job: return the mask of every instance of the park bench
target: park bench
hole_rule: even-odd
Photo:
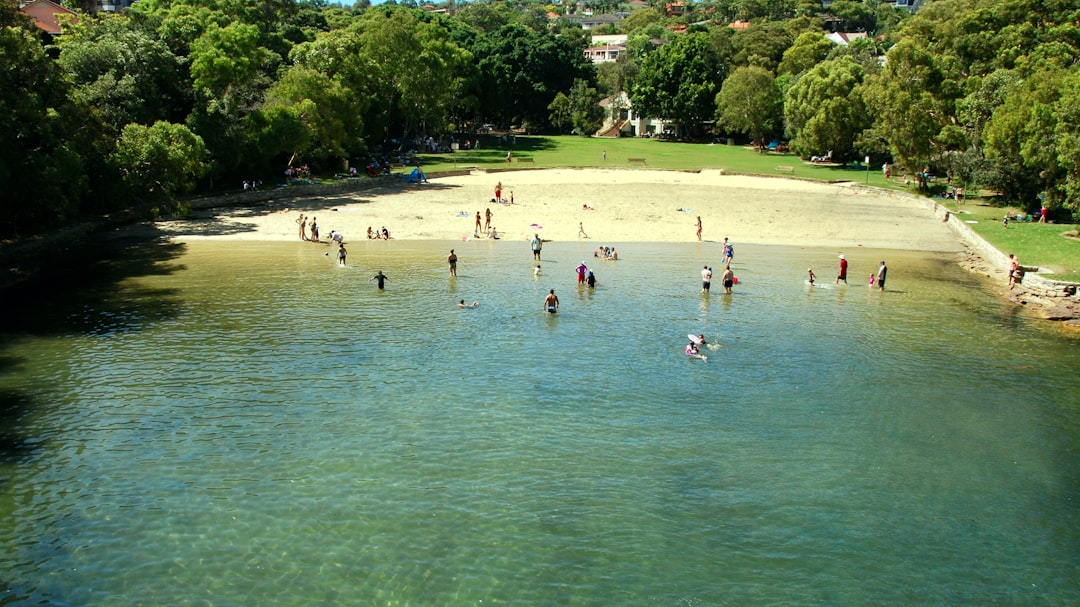
[[[534,163],[534,159],[531,157],[518,157],[517,160],[518,163]]]
[[[631,164],[636,164],[645,165],[646,163],[646,159],[644,158],[628,158],[628,163]]]
[[[776,165],[776,171],[783,173],[794,173],[795,167],[788,165]]]

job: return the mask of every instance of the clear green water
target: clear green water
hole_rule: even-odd
[[[575,288],[572,267],[592,252],[574,243],[548,245],[541,280],[534,280],[527,243],[427,243],[354,243],[344,270],[315,245],[299,243],[199,243],[89,297],[59,289],[3,336],[0,433],[0,605],[688,605],[1074,605],[1080,603],[1080,386],[1077,343],[1046,324],[1027,320],[943,255],[853,250],[850,287],[809,289],[803,282],[808,264],[832,287],[835,251],[739,245],[735,265],[740,281],[733,296],[699,294],[699,268],[720,258],[718,245],[620,245],[621,261],[594,263],[600,283],[595,292]],[[681,354],[687,332],[701,332],[720,345],[706,364]],[[890,290],[883,294],[864,286],[880,257],[890,260]],[[560,294],[564,311],[553,317],[540,311],[548,287]],[[452,245],[461,257],[458,279],[447,278],[444,259]],[[382,293],[367,279],[379,268],[392,278]],[[455,308],[461,298],[482,302],[474,311]]]

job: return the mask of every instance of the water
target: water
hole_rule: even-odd
[[[700,295],[699,268],[719,261],[719,245],[619,244],[620,262],[594,261],[585,245],[550,243],[535,281],[527,243],[354,242],[346,268],[336,268],[326,248],[304,243],[195,243],[148,258],[144,249],[124,257],[130,266],[103,286],[53,293],[4,335],[0,379],[0,604],[69,605],[1073,605],[1080,602],[1078,357],[1075,340],[1016,311],[942,254],[852,250],[851,286],[832,285],[837,253],[809,248],[738,246],[735,295]],[[706,364],[681,354],[690,331],[718,344]],[[585,257],[600,278],[595,292],[575,288],[572,268]],[[881,294],[864,283],[881,257],[890,261],[889,291]],[[444,259],[452,246],[461,258],[457,280],[448,279]],[[558,316],[540,311],[549,287],[562,299]],[[391,278],[384,293],[367,280],[380,268]],[[825,288],[804,285],[806,266],[813,265]],[[478,309],[457,309],[458,299],[481,301]]]

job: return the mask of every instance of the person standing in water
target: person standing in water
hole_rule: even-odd
[[[726,265],[722,277],[722,282],[724,287],[724,291],[727,295],[732,293],[732,287],[734,283],[734,277],[733,272],[730,267],[730,265]]]
[[[812,286],[814,286],[816,276],[815,275],[812,269],[813,268],[808,268],[808,283]]]
[[[880,262],[880,266],[877,275],[877,284],[880,291],[884,291],[885,287],[887,271],[888,271],[885,260]]]
[[[591,271],[589,271],[586,278],[586,285],[590,288],[594,288],[596,284],[596,279],[594,273]]]
[[[712,271],[708,266],[704,266],[701,272],[702,278],[702,293],[708,293],[711,287]]]
[[[533,254],[533,259],[539,262],[541,257],[542,241],[538,234],[534,234],[534,236],[531,241],[532,250]]]
[[[339,246],[338,257],[338,261],[339,265],[344,266],[346,265],[347,252],[343,243],[340,243]]]
[[[383,290],[385,281],[390,280],[387,276],[383,274],[381,270],[379,270],[376,275],[370,278],[369,281],[376,280],[378,289]]]
[[[583,260],[575,269],[577,276],[577,282],[579,285],[585,282],[586,273],[588,272],[588,267]]]
[[[558,297],[554,294],[554,290],[552,288],[547,295],[544,300],[544,309],[549,313],[553,314],[557,312],[559,307],[559,301]]]
[[[836,281],[836,285],[842,280],[847,285],[847,280],[848,262],[843,254],[839,254],[839,272]]]
[[[451,249],[447,259],[449,267],[449,274],[452,278],[457,276],[457,265],[458,257],[456,256],[455,251]]]

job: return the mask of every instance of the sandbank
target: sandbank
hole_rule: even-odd
[[[525,240],[536,234],[549,241],[585,240],[580,229],[596,244],[628,242],[695,242],[697,216],[702,217],[704,241],[719,242],[726,237],[737,243],[830,247],[845,251],[860,247],[948,252],[963,251],[963,244],[925,202],[903,194],[862,187],[855,183],[824,183],[795,179],[726,175],[718,171],[695,172],[595,169],[546,169],[499,172],[480,172],[434,179],[426,183],[324,197],[281,198],[257,207],[219,208],[196,212],[184,219],[159,223],[176,240],[213,239],[277,241],[299,240],[296,218],[301,214],[317,217],[322,239],[327,239],[332,229],[343,233],[347,241],[365,240],[368,226],[378,230],[385,226],[394,239],[465,240],[474,238],[475,216],[491,209],[493,225],[501,239]],[[493,202],[496,184],[500,183],[504,199],[513,196],[513,204]]]

